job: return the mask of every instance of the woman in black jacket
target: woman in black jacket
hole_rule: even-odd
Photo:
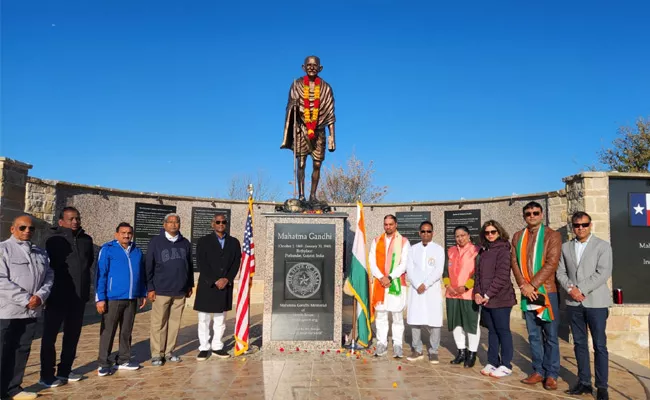
[[[477,304],[482,305],[481,318],[488,329],[488,364],[481,370],[481,374],[499,378],[505,377],[512,374],[513,343],[510,328],[510,315],[512,307],[516,304],[516,300],[514,290],[510,276],[511,245],[508,241],[508,234],[498,222],[491,220],[484,223],[480,232],[482,247],[479,253],[479,260],[476,274],[474,290],[474,299]]]

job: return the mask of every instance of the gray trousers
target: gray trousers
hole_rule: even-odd
[[[429,332],[430,338],[428,349],[429,354],[437,354],[440,343],[441,335],[441,327],[433,327],[425,325],[420,326],[411,326],[412,332],[412,346],[415,351],[422,354],[422,348],[423,346],[421,338],[421,328],[425,329]]]
[[[130,300],[111,300],[107,301],[107,312],[102,315],[102,319],[100,327],[100,340],[98,362],[101,367],[110,368],[112,364],[109,359],[112,349],[118,325],[120,329],[119,342],[119,350],[116,360],[116,366],[130,361],[131,353],[131,335],[137,310],[137,300],[132,299]]]

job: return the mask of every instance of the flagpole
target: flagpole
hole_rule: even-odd
[[[351,350],[354,351],[357,349],[357,341],[358,337],[357,320],[358,319],[357,312],[357,302],[356,298],[354,298],[353,305],[353,320],[351,336]]]

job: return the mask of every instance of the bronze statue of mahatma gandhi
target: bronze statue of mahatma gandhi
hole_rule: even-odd
[[[280,149],[290,149],[294,151],[294,156],[297,163],[295,174],[295,182],[297,183],[298,199],[300,203],[305,204],[305,171],[307,156],[311,155],[313,162],[313,170],[311,178],[311,190],[309,198],[309,205],[316,208],[324,204],[316,198],[318,184],[320,179],[320,169],[325,156],[326,126],[330,132],[327,142],[327,149],[332,153],[335,149],[335,127],[334,98],[331,86],[318,76],[323,69],[317,56],[307,56],[304,61],[302,68],[306,75],[294,81],[290,88],[286,114],[283,139]]]

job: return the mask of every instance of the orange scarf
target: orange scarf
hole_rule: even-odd
[[[392,257],[395,249],[394,248],[395,243],[399,240],[402,248],[406,240],[399,233],[395,232],[388,249],[388,258],[386,252],[386,246],[385,233],[381,235],[377,242],[375,255],[378,268],[383,269],[384,276],[388,276],[390,273]],[[372,300],[372,305],[371,309],[373,314],[372,318],[374,321],[374,311],[377,305],[384,302],[385,289],[380,283],[379,279],[375,278],[373,283]],[[400,275],[400,281],[402,286],[406,286],[405,274]],[[397,263],[402,260],[396,260]]]

